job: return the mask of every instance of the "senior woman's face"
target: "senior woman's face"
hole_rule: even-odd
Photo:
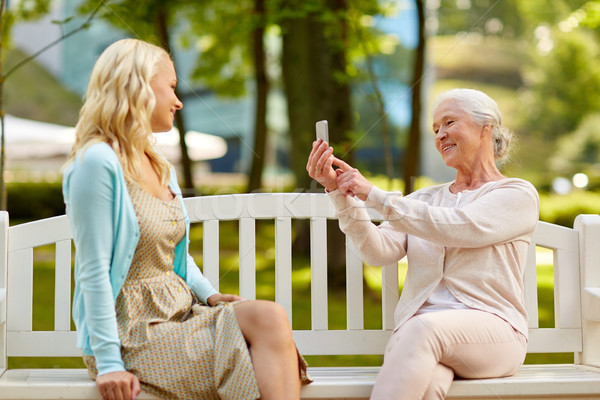
[[[446,165],[457,169],[468,165],[481,156],[480,151],[484,137],[482,134],[482,126],[473,121],[470,115],[451,99],[442,102],[433,113],[433,130],[435,134],[435,144],[437,149],[440,153]]]

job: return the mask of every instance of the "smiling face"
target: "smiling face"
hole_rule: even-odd
[[[175,90],[177,83],[177,79],[172,61],[164,56],[159,62],[156,75],[151,80],[150,85],[154,94],[156,102],[151,117],[151,127],[153,132],[165,132],[172,129],[175,112],[184,106],[175,94]]]
[[[436,148],[440,153],[446,165],[457,169],[468,168],[489,155],[490,137],[484,133],[490,129],[475,122],[471,116],[465,111],[451,98],[442,102],[435,111],[433,117],[433,130],[436,136],[435,141]]]

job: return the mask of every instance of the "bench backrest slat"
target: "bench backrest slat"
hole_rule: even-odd
[[[245,298],[253,300],[256,299],[256,271],[255,267],[256,255],[255,224],[255,220],[251,218],[241,218],[239,225],[239,279],[240,295]]]
[[[57,331],[69,331],[71,324],[71,279],[72,249],[71,240],[64,240],[56,242],[55,269],[55,304],[54,329]]]
[[[239,251],[240,295],[250,299],[256,298],[256,232],[259,220],[269,220],[275,231],[275,300],[285,308],[291,321],[298,316],[292,316],[292,244],[295,220],[305,220],[310,231],[311,293],[311,329],[293,332],[300,349],[304,354],[381,354],[394,326],[393,315],[399,296],[398,281],[398,265],[383,266],[381,271],[382,329],[364,330],[365,318],[363,275],[363,264],[352,244],[348,240],[346,246],[347,263],[346,280],[346,330],[329,330],[327,266],[327,220],[336,218],[335,208],[324,194],[277,193],[273,194],[229,195],[184,199],[192,222],[203,224],[203,252],[201,262],[203,273],[218,290],[220,276],[228,272],[218,270],[221,261],[219,234],[222,221],[239,224]],[[0,309],[0,328],[7,328],[7,333],[0,329],[0,355],[7,346],[10,350],[8,356],[70,356],[80,354],[75,347],[75,333],[70,331],[72,249],[70,228],[66,217],[62,216],[15,226],[4,230],[5,242],[8,231],[8,262],[0,272],[0,308],[3,302],[1,295],[6,287],[7,316],[5,325]],[[530,352],[580,352],[582,346],[579,286],[578,231],[546,223],[540,222],[533,238],[525,272],[525,299],[530,318]],[[32,331],[32,296],[34,247],[55,245],[56,278],[54,331]],[[536,245],[553,250],[556,328],[538,328],[538,291],[536,277]]]
[[[315,217],[310,219],[311,277],[311,326],[313,330],[328,330],[328,310],[327,273],[327,228],[326,219],[322,217]]]
[[[526,267],[524,273],[525,306],[528,316],[528,328],[533,329],[539,327],[538,309],[537,278],[536,257],[536,246],[533,241],[529,246]]]
[[[555,326],[558,328],[581,328],[581,312],[580,295],[579,253],[574,251],[560,250],[556,250],[554,275],[555,289]]]
[[[219,261],[220,257],[219,248],[220,250],[219,241],[219,220],[207,220],[203,222],[203,274],[211,283],[216,290],[219,290]]]
[[[280,217],[275,220],[275,301],[279,304],[286,310],[291,325],[292,322],[292,220],[288,217]]]
[[[33,248],[29,248],[16,251],[10,252],[8,256],[8,271],[7,292],[8,296],[7,305],[7,326],[9,331],[13,330],[18,331],[32,331],[33,292]]]
[[[556,328],[581,328],[581,318],[579,262],[579,237],[578,232],[572,229],[554,225],[539,221],[533,240],[541,246],[552,249],[553,253],[554,279],[554,316]],[[532,317],[530,314],[530,322]]]
[[[544,328],[534,329],[529,331],[529,336],[528,353],[576,353],[582,351],[581,329]]]
[[[363,264],[352,242],[346,237],[346,288],[346,307],[347,329],[353,329],[360,330],[364,328],[363,283]]]
[[[15,331],[9,330],[7,339],[8,343],[8,357],[74,357],[81,356],[81,350],[75,346],[76,340],[76,331]]]

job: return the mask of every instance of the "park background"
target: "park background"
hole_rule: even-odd
[[[578,213],[600,213],[600,2],[567,0],[318,0],[160,1],[26,0],[8,2],[2,16],[2,110],[6,115],[68,127],[74,127],[93,63],[105,46],[123,37],[137,37],[170,48],[179,74],[178,93],[185,105],[176,122],[180,132],[197,131],[220,137],[228,144],[224,157],[199,159],[187,158],[185,149],[173,158],[187,195],[287,191],[320,191],[304,169],[317,120],[329,119],[331,141],[336,153],[362,170],[375,183],[383,189],[409,191],[453,178],[434,148],[431,130],[431,103],[440,91],[458,86],[483,90],[498,102],[506,124],[519,138],[509,162],[500,169],[506,175],[530,180],[540,192],[540,220],[570,226]],[[65,213],[60,188],[60,168],[65,158],[64,150],[18,158],[8,129],[2,163],[2,180],[12,224]],[[257,245],[258,297],[273,299],[273,227],[259,223]],[[52,325],[52,292],[45,289],[53,280],[52,261],[36,265],[34,287],[36,330]],[[294,316],[309,310],[310,275],[309,258],[303,250],[302,227],[298,227],[294,273]],[[234,223],[222,226],[219,240],[232,249],[230,257],[222,257],[222,291],[237,292],[237,230]],[[338,273],[344,257],[334,257],[329,276],[335,301],[330,305],[331,326],[345,328],[343,291],[343,274]],[[376,328],[379,322],[369,320],[380,289],[379,268],[366,265],[365,272],[367,299],[366,326]],[[25,359],[10,359],[11,367],[82,366],[79,359]],[[551,266],[539,264],[538,278],[543,288],[539,306],[551,310],[553,273]],[[528,362],[558,362],[573,358],[568,355],[528,355]],[[201,260],[202,231],[194,226],[191,252]],[[328,236],[329,254],[337,255],[340,234],[333,225]],[[378,357],[346,357],[347,364],[380,364]],[[339,364],[339,357],[310,357],[311,365]],[[58,131],[51,131],[35,143],[52,149]],[[553,325],[553,314],[541,312],[542,324]],[[293,329],[310,329],[299,320]],[[400,262],[402,280],[407,266]],[[34,143],[20,144],[33,149]]]

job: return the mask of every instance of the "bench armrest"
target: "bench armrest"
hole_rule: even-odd
[[[4,324],[6,321],[6,289],[2,288],[0,288],[0,325]]]
[[[574,225],[575,230],[579,231],[580,247],[580,264],[582,316],[583,320],[588,321],[600,322],[600,267],[598,263],[600,259],[600,246],[598,246],[600,239],[600,215],[594,214],[583,214],[576,217]]]

